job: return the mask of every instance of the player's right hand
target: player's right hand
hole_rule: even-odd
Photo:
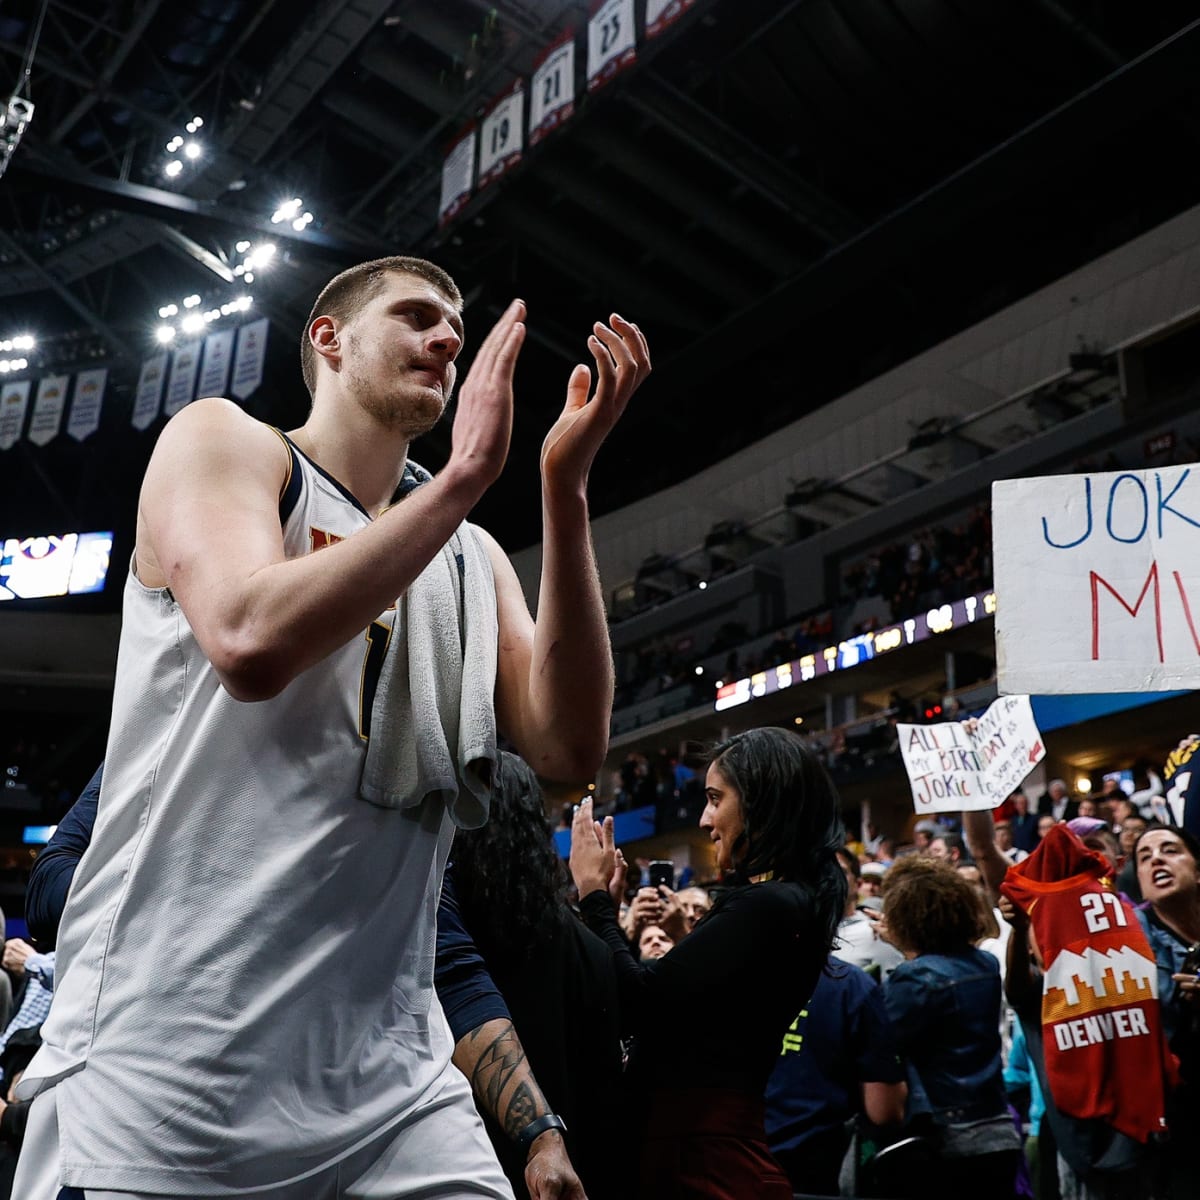
[[[482,491],[499,477],[507,458],[513,422],[513,379],[517,358],[525,337],[525,304],[519,299],[512,302],[481,344],[460,391],[452,431],[452,450],[447,469],[464,473]]]

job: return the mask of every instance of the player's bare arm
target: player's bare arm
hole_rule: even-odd
[[[607,749],[613,690],[613,671],[605,611],[588,523],[586,484],[596,454],[651,368],[648,346],[638,327],[614,314],[609,327],[598,322],[588,344],[596,365],[596,387],[587,366],[577,366],[570,377],[564,409],[544,441],[541,462],[543,510],[543,562],[536,625],[531,618],[515,573],[503,552],[489,539],[496,580],[500,633],[496,708],[500,727],[539,774],[548,779],[580,781],[596,772]]]
[[[357,635],[407,588],[434,557],[504,466],[512,422],[512,375],[523,338],[523,307],[515,302],[483,343],[464,387],[454,424],[451,460],[437,477],[355,535],[316,554],[285,560],[277,506],[287,470],[287,452],[276,434],[225,400],[209,399],[192,404],[168,424],[151,459],[140,499],[137,558],[139,577],[146,586],[169,586],[224,687],[238,700],[261,700],[277,694],[294,678]]]

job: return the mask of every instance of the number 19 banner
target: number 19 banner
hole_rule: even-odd
[[[496,101],[481,123],[480,135],[478,187],[482,188],[495,180],[520,159],[523,148],[525,86],[519,81],[513,89]]]

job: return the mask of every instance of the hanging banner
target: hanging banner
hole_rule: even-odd
[[[896,727],[901,753],[910,783],[915,810],[919,813],[961,812],[997,808],[1045,756],[1044,744],[1035,721],[1029,696],[1001,696],[975,721],[913,725],[897,723]]]
[[[144,430],[155,421],[158,415],[166,373],[168,355],[163,352],[144,361],[141,368],[132,411],[131,422],[135,429]]]
[[[531,79],[529,109],[529,145],[535,145],[551,131],[570,118],[574,111],[575,81],[575,32],[572,30],[542,54]]]
[[[587,88],[590,92],[609,82],[619,71],[632,64],[636,58],[633,0],[602,0],[588,24]]]
[[[169,416],[173,416],[194,399],[201,344],[199,340],[180,344],[174,351],[164,405],[164,412]]]
[[[76,376],[73,399],[67,425],[67,433],[77,441],[81,441],[98,430],[107,377],[107,368],[94,368],[80,373]]]
[[[6,383],[0,390],[0,450],[9,450],[18,440],[26,411],[31,384],[29,379]]]
[[[204,356],[197,391],[199,396],[224,396],[228,382],[235,334],[234,329],[216,331],[206,337],[204,345]]]
[[[996,634],[998,686],[1001,693],[1151,692],[1200,687],[1200,464],[1155,469],[995,481],[992,492],[994,574],[997,596]]]
[[[266,317],[243,326],[238,330],[232,382],[230,388],[232,396],[242,401],[249,397],[259,386],[263,380],[269,321]]]
[[[645,19],[645,34],[648,38],[657,36],[682,16],[694,4],[696,0],[647,0]]]
[[[475,168],[475,130],[473,124],[447,154],[443,167],[441,193],[439,208],[439,225],[445,225],[465,206],[471,195]]]
[[[523,148],[525,94],[523,82],[518,82],[511,91],[498,100],[483,119],[480,131],[479,179],[478,186],[482,188],[492,182],[520,160]]]
[[[47,376],[40,381],[27,436],[29,441],[38,446],[44,446],[58,435],[65,406],[69,376],[65,375]]]

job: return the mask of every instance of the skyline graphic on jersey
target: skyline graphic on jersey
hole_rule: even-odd
[[[1102,952],[1088,946],[1081,954],[1066,950],[1060,951],[1044,976],[1043,1021],[1054,1021],[1088,1012],[1138,1003],[1158,996],[1156,963],[1127,945]]]

